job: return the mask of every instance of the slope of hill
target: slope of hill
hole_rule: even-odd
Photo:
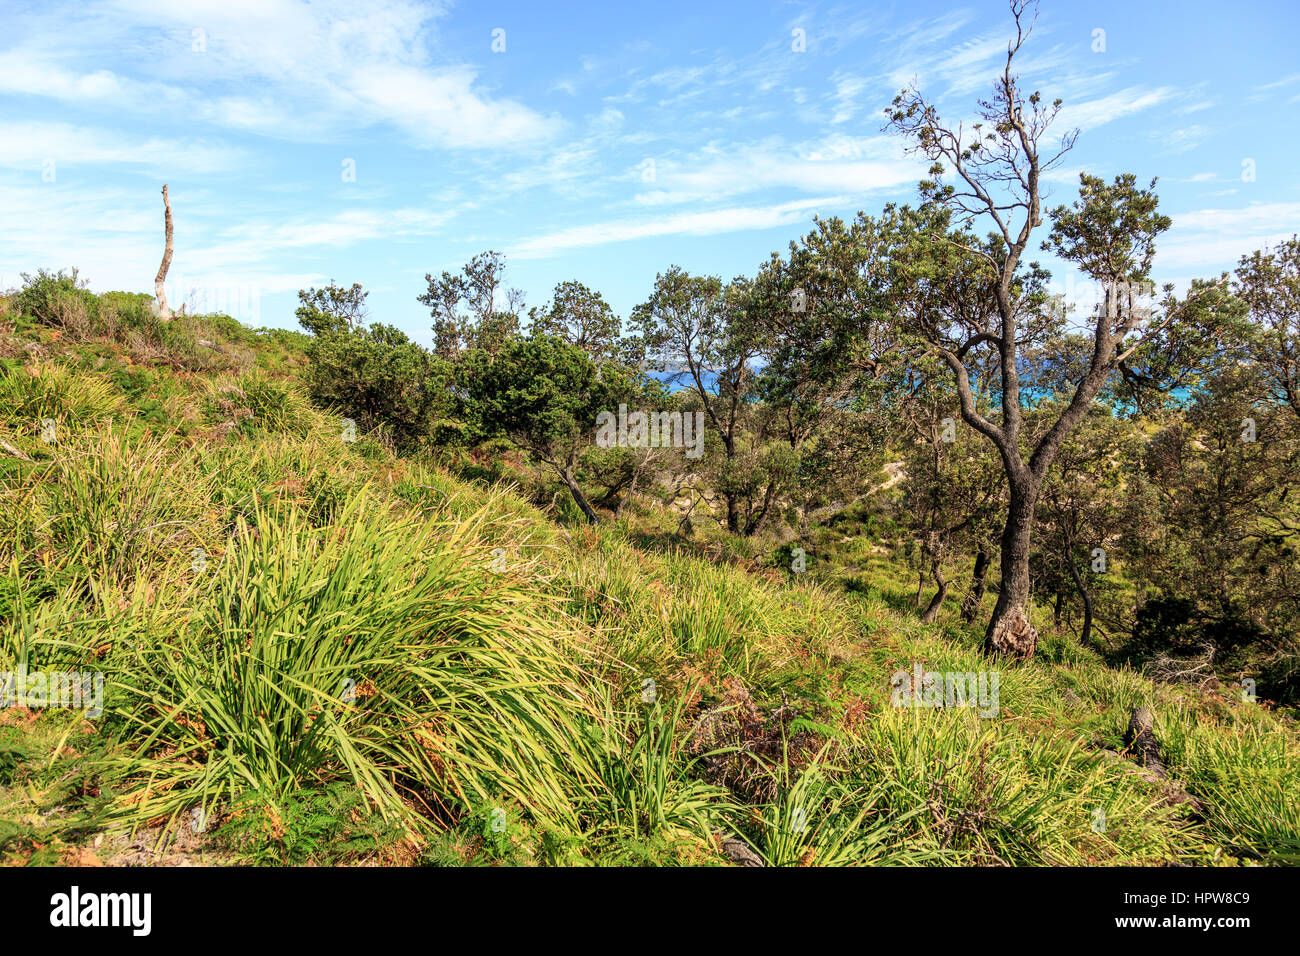
[[[1155,683],[1051,637],[1029,663],[992,662],[979,653],[980,635],[956,623],[920,624],[899,573],[883,560],[851,590],[758,566],[737,547],[664,545],[672,518],[649,510],[597,528],[562,526],[507,487],[488,487],[393,451],[308,402],[294,383],[304,360],[297,333],[254,333],[215,316],[152,326],[135,302],[103,296],[96,325],[37,326],[6,301],[0,333],[0,673],[26,674],[28,699],[0,709],[0,859],[9,864],[237,862],[241,863],[840,864],[1127,864],[1300,862],[1300,744],[1293,719],[1228,690]],[[900,707],[898,673],[972,675],[990,695],[965,707],[951,699]],[[58,686],[57,673],[102,679],[102,711],[37,705]],[[1143,767],[1123,738],[1134,710],[1149,706],[1168,775]]]

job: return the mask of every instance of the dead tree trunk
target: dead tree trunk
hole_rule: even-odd
[[[159,312],[159,317],[164,320],[168,320],[172,317],[172,313],[168,305],[165,292],[165,282],[173,254],[173,220],[169,201],[168,188],[165,183],[162,189],[165,211],[165,247],[163,257],[155,281],[155,295]]]

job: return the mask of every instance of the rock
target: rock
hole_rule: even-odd
[[[746,844],[734,836],[726,836],[721,839],[721,847],[734,864],[745,867],[761,867],[765,865],[762,859]]]

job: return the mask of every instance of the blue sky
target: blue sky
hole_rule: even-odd
[[[649,3],[459,4],[205,0],[182,4],[133,0],[117,3],[3,5],[0,45],[0,288],[38,267],[78,266],[94,288],[151,291],[161,252],[161,184],[168,182],[177,226],[169,299],[227,311],[255,324],[294,326],[295,289],[333,279],[370,288],[372,315],[429,342],[429,314],[416,301],[426,272],[453,268],[488,247],[508,254],[510,283],[540,305],[556,282],[574,278],[602,291],[622,317],[647,296],[656,273],[671,264],[726,277],[747,273],[808,228],[813,214],[846,216],[913,198],[923,166],[880,130],[882,107],[914,77],[950,118],[968,118],[1002,64],[1010,20],[1004,4]],[[1300,231],[1300,57],[1300,6],[1292,2],[1139,4],[1045,1],[1021,64],[1026,83],[1067,102],[1057,128],[1081,127],[1079,142],[1051,183],[1053,204],[1071,199],[1079,171],[1160,177],[1161,208],[1175,219],[1157,254],[1156,279],[1179,283],[1231,267],[1241,254]],[[1062,292],[1081,295],[1064,268],[1056,270]]]

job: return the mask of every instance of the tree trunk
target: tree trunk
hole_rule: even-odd
[[[981,605],[985,590],[989,562],[987,549],[981,544],[976,556],[972,577],[972,585],[965,598],[961,610],[961,620],[968,625],[973,621]]]
[[[1086,645],[1089,641],[1093,615],[1093,600],[1091,594],[1074,561],[1072,555],[1066,554],[1066,560],[1075,585],[1082,599],[1084,607],[1083,623],[1079,642]]]
[[[561,476],[571,493],[574,500],[587,518],[590,524],[596,525],[600,523],[599,516],[588,502],[574,476],[572,462],[561,470]]]
[[[155,295],[159,311],[159,317],[164,320],[171,319],[172,313],[167,302],[165,291],[165,281],[170,265],[173,254],[173,221],[169,201],[168,188],[165,183],[162,188],[165,210],[165,247],[163,257],[155,281]]]
[[[738,534],[740,530],[738,507],[735,497],[731,495],[726,495],[727,515],[727,526],[729,533]]]
[[[1023,658],[1031,657],[1036,649],[1037,632],[1029,620],[1030,571],[1029,560],[1035,506],[1040,486],[1033,478],[1009,481],[1009,502],[1008,517],[1000,541],[1001,577],[998,599],[986,633],[985,651],[992,654],[1003,654]]]
[[[933,566],[932,573],[938,589],[926,608],[921,619],[923,623],[932,623],[936,618],[948,591],[949,583],[943,574],[941,564],[936,561]]]

